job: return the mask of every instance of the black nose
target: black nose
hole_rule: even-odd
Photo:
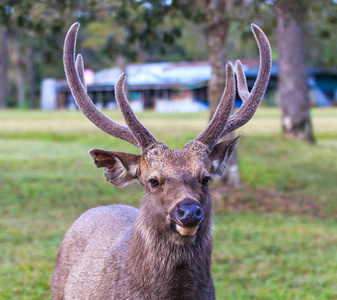
[[[185,206],[178,207],[176,213],[176,218],[181,222],[183,226],[197,226],[202,220],[204,216],[202,209],[197,205],[183,205]]]

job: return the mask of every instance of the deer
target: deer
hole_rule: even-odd
[[[58,251],[56,265],[51,280],[52,299],[171,299],[215,299],[215,291],[211,271],[211,260],[213,244],[213,229],[212,204],[209,187],[212,176],[220,177],[225,169],[231,154],[235,148],[241,135],[231,139],[218,142],[221,138],[247,123],[255,113],[265,93],[270,76],[271,64],[271,47],[265,34],[256,24],[251,25],[252,30],[258,45],[260,61],[258,75],[253,87],[249,92],[243,67],[240,61],[236,61],[237,88],[235,79],[234,68],[229,61],[226,66],[226,82],[224,92],[214,115],[203,131],[193,140],[188,142],[182,149],[172,150],[164,143],[158,141],[144,126],[131,109],[124,90],[126,75],[122,74],[118,79],[115,86],[115,94],[118,105],[127,127],[117,123],[98,110],[87,95],[87,88],[84,78],[84,68],[83,57],[79,54],[74,58],[79,22],[70,27],[65,39],[63,56],[65,72],[70,89],[78,107],[89,120],[100,129],[111,136],[125,141],[140,149],[141,154],[133,154],[95,149],[90,150],[89,154],[97,168],[104,168],[104,178],[116,187],[122,187],[136,181],[143,187],[144,192],[139,209],[124,204],[101,206],[91,209],[81,215],[67,231]],[[243,105],[233,114],[231,114],[237,90]]]

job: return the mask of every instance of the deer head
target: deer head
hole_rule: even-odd
[[[224,94],[212,119],[204,130],[193,140],[189,142],[180,150],[171,150],[163,143],[156,140],[153,136],[142,124],[131,109],[124,92],[125,74],[120,75],[115,87],[115,92],[117,103],[126,123],[127,127],[121,125],[108,118],[97,109],[91,101],[86,92],[86,87],[83,74],[83,61],[82,56],[78,55],[75,62],[75,46],[79,23],[75,23],[69,30],[65,40],[64,53],[64,63],[67,79],[72,93],[78,106],[85,116],[103,131],[114,137],[127,141],[142,150],[140,155],[94,149],[88,151],[97,168],[104,167],[104,178],[117,187],[122,187],[134,181],[139,182],[144,189],[144,195],[140,211],[140,219],[147,230],[146,236],[151,230],[167,235],[167,239],[177,244],[189,242],[196,239],[197,233],[211,228],[211,203],[208,184],[212,176],[221,176],[230,156],[237,144],[240,136],[217,144],[220,138],[248,122],[255,112],[266,90],[271,68],[271,51],[269,43],[265,35],[259,27],[253,24],[252,29],[260,50],[260,66],[257,79],[251,92],[248,91],[245,75],[240,61],[236,61],[236,72],[238,84],[238,92],[243,101],[242,106],[234,115],[230,115],[236,95],[236,87],[234,73],[231,63],[226,63],[227,79]]]

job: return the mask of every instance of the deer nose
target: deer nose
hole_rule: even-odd
[[[176,212],[176,218],[181,222],[183,226],[197,226],[203,220],[204,216],[204,214],[201,208],[197,205],[186,205],[179,207]]]

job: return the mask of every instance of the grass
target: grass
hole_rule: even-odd
[[[216,221],[216,231],[215,249],[222,249],[214,252],[214,262],[213,273],[217,274],[217,292],[220,299],[336,299],[337,295],[336,286],[337,275],[335,271],[337,266],[336,244],[337,240],[335,221],[321,221],[302,218],[293,218],[277,215],[272,216],[247,214],[243,216],[228,216],[225,223],[223,219]]]
[[[241,139],[238,151],[242,178],[244,185],[242,189],[226,189],[216,182],[212,186],[215,205],[215,229],[213,263],[213,275],[217,292],[217,299],[337,299],[337,263],[337,194],[335,185],[337,172],[337,109],[317,109],[312,112],[317,145],[310,145],[289,141],[284,141],[280,135],[280,117],[278,109],[261,108],[250,122],[239,131],[245,133]],[[86,151],[92,148],[138,153],[137,149],[127,143],[108,137],[97,129],[78,112],[47,112],[10,110],[0,112],[0,252],[0,299],[50,299],[50,277],[55,264],[57,250],[66,230],[81,213],[94,206],[116,203],[123,203],[137,206],[142,192],[138,185],[134,184],[121,190],[113,187],[104,181],[101,169],[95,169]],[[160,114],[145,112],[138,115],[158,139],[164,141],[172,148],[180,148],[203,129],[207,121],[207,113],[179,114]],[[122,122],[119,112],[105,112],[113,119]]]

